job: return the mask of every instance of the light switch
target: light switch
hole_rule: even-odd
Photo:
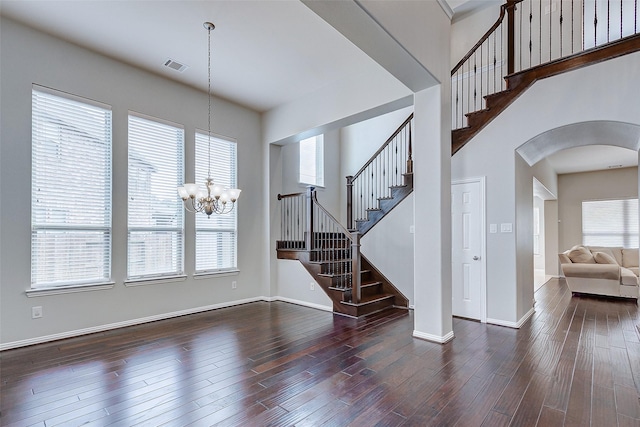
[[[497,224],[490,224],[489,232],[492,233],[497,233]]]
[[[500,228],[501,233],[511,233],[512,231],[512,223],[501,223]]]

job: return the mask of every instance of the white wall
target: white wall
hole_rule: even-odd
[[[452,69],[471,49],[497,20],[500,12],[500,4],[495,4],[474,13],[455,20],[452,24],[451,33],[452,33],[451,42],[451,56],[450,69]]]
[[[558,208],[559,218],[559,250],[564,251],[575,245],[582,244],[582,201],[623,198],[638,198],[638,167],[618,169],[560,175],[558,180],[559,186]]]
[[[545,206],[544,200],[534,195],[533,200],[533,208],[538,210],[539,220],[539,249],[538,254],[534,253],[534,270],[545,270],[545,224],[545,214],[544,210]],[[534,222],[535,220],[535,211],[534,213]]]
[[[533,171],[518,153],[514,153],[515,159],[515,186],[516,220],[514,227],[516,242],[516,313],[518,321],[526,316],[533,307],[534,279],[533,250]]]
[[[609,120],[640,125],[640,106],[636,100],[640,98],[640,87],[637,83],[637,72],[640,68],[640,53],[635,53],[536,82],[505,111],[480,132],[474,139],[452,158],[452,179],[460,179],[477,176],[487,176],[487,222],[499,224],[503,222],[516,223],[516,208],[515,167],[514,150],[524,143],[546,131],[571,124],[599,120]],[[527,285],[517,281],[518,267],[521,254],[515,257],[516,239],[514,234],[487,234],[487,259],[488,317],[509,322],[518,322],[527,311],[525,294],[514,288],[514,284]],[[525,221],[517,226],[530,227],[523,235],[531,234],[531,221]],[[531,259],[531,252],[522,255]],[[522,295],[516,299],[517,291]]]
[[[262,296],[269,276],[268,256],[264,251],[268,244],[268,232],[265,222],[267,211],[263,196],[268,190],[264,177],[267,163],[260,138],[261,120],[258,114],[228,102],[214,98],[212,128],[214,132],[236,138],[238,142],[238,186],[244,190],[238,204],[238,265],[241,273],[232,277],[211,277],[199,280],[193,279],[194,263],[194,220],[192,215],[186,215],[185,271],[188,277],[185,281],[125,288],[127,236],[127,115],[130,110],[182,124],[185,128],[186,178],[193,177],[194,131],[207,126],[207,95],[201,92],[104,57],[22,26],[2,17],[1,30],[1,113],[0,182],[2,199],[0,221],[2,232],[0,268],[0,324],[0,342],[5,346],[49,336],[134,321],[141,319]],[[111,105],[113,113],[113,235],[112,275],[115,286],[107,290],[28,298],[24,291],[30,287],[31,90],[33,82]],[[31,319],[31,306],[43,306],[43,319]],[[237,290],[231,290],[231,280],[237,280]]]
[[[560,272],[558,254],[560,252],[559,241],[558,205],[558,200],[546,200],[544,204],[545,206],[545,272],[547,275],[558,276]]]

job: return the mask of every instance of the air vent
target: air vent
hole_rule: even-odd
[[[173,70],[180,72],[184,72],[188,67],[187,65],[183,64],[171,59],[167,59],[164,64],[167,67]]]

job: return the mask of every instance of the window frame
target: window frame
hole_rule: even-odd
[[[125,284],[129,286],[139,282],[162,282],[184,279],[185,241],[185,218],[183,204],[174,189],[184,182],[184,168],[185,130],[183,125],[159,118],[132,111],[129,111],[127,119],[128,138],[127,195],[127,238],[126,275]],[[132,118],[134,122],[139,121],[147,122],[147,126],[158,126],[158,130],[170,128],[176,131],[176,145],[165,161],[169,165],[173,155],[175,159],[175,181],[165,186],[166,198],[174,202],[170,205],[165,205],[165,211],[173,211],[176,217],[176,225],[166,226],[132,225],[132,187],[139,185],[138,181],[132,182],[131,176],[132,168],[132,154],[135,150],[132,146]],[[148,233],[151,237],[154,233],[167,234],[175,233],[175,261],[175,269],[159,271],[136,272],[132,271],[132,242],[132,234]],[[148,185],[149,191],[153,184],[149,173]],[[156,148],[153,152],[154,157],[161,152]],[[172,257],[174,244],[172,240]],[[150,138],[143,134],[142,138]],[[138,159],[139,162],[145,159]],[[154,205],[154,209],[159,207]]]
[[[31,168],[30,246],[31,282],[27,294],[48,294],[63,293],[69,290],[103,289],[112,285],[113,205],[113,118],[111,106],[86,98],[38,85],[33,83],[31,92],[32,102]],[[87,264],[96,264],[92,269],[103,273],[72,279],[55,279],[50,276],[56,272],[35,272],[50,269],[49,265],[62,265],[66,268],[57,274],[72,277],[78,264],[60,262],[60,256],[66,256],[73,260],[81,253],[83,258],[92,253],[86,245],[98,249],[94,254],[94,261],[86,261],[83,267],[87,270]],[[96,199],[77,198],[70,194],[57,195],[55,190],[45,187],[55,181],[55,187],[76,188],[81,179],[84,193],[91,196],[102,195]],[[38,239],[39,232],[61,234],[69,252],[60,255],[57,239],[48,243],[46,238]],[[94,238],[84,242],[85,248],[73,250],[81,241],[67,241],[63,238],[84,237],[93,233]],[[56,251],[37,251],[36,245],[56,245]],[[86,163],[84,172],[78,177],[78,159]],[[48,101],[52,103],[39,109],[38,105]],[[42,280],[41,274],[49,276],[51,280]],[[48,172],[46,167],[52,164],[57,165]],[[95,149],[87,149],[90,143],[95,145]],[[83,210],[74,212],[79,205]],[[84,148],[84,155],[77,155]],[[102,238],[94,239],[102,233]]]
[[[232,217],[232,227],[224,224],[217,227],[205,227],[201,226],[212,221],[220,222],[221,217],[214,213],[212,218],[200,213],[195,214],[194,229],[194,258],[193,262],[194,276],[221,275],[238,272],[238,224],[237,220],[238,202],[236,202],[233,211],[222,216]],[[237,141],[233,138],[213,133],[209,134],[211,138],[211,176],[215,183],[221,183],[227,188],[238,188],[237,183],[238,172],[237,163]],[[231,262],[227,265],[220,266],[220,257],[216,257],[216,267],[199,264],[199,237],[208,234],[221,236],[227,234],[231,235]],[[205,130],[196,129],[194,136],[194,170],[195,182],[203,187],[207,177],[208,167],[208,143],[209,133]],[[222,147],[216,148],[216,144],[232,147],[228,166],[223,170],[216,169],[222,165],[216,164],[227,149]],[[220,251],[228,250],[229,243],[221,242]],[[215,153],[219,150],[223,153]],[[222,259],[226,258],[223,254]]]
[[[640,234],[638,220],[638,197],[621,197],[613,199],[597,199],[583,200],[581,203],[581,224],[582,244],[589,246],[609,246],[629,248],[638,248]],[[585,204],[594,204],[598,203],[602,204],[622,202],[624,206],[617,213],[615,206],[611,206],[608,210],[600,215],[609,219],[614,215],[619,214],[628,219],[623,226],[623,231],[619,233],[608,231],[606,235],[603,231],[599,232],[595,232],[588,230],[590,224],[586,224],[585,217]],[[617,235],[622,240],[622,244],[614,244],[611,242],[599,242],[590,240],[598,236],[607,237],[613,241]],[[632,229],[628,230],[627,225],[631,225]],[[604,205],[601,209],[605,209]]]
[[[298,183],[304,186],[325,187],[324,170],[324,134],[321,134],[300,140],[298,144],[299,150],[299,154],[298,158],[299,162]],[[303,147],[303,145],[309,144],[313,141],[314,147],[312,159],[303,159],[303,156],[310,155],[311,149]],[[312,168],[312,166],[315,173],[313,175],[303,173],[303,170]]]

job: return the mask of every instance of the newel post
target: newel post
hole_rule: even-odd
[[[351,231],[354,229],[353,216],[353,176],[346,176],[347,186],[346,192],[347,198],[346,210],[347,212],[347,229]]]
[[[406,164],[406,173],[409,174],[413,174],[413,166],[412,151],[412,147],[411,120],[408,125],[409,126],[408,139],[408,156]]]
[[[505,5],[507,13],[507,75],[513,74],[515,70],[515,20],[516,0],[507,0],[507,3]]]
[[[360,244],[360,234],[357,230],[351,233],[351,241],[352,239],[351,247],[352,269],[352,299],[355,304],[360,303],[361,299],[361,267]]]
[[[306,211],[305,226],[305,248],[309,251],[315,249],[312,247],[313,239],[314,227],[313,198],[315,187],[309,186],[306,191],[305,198],[305,207]]]

